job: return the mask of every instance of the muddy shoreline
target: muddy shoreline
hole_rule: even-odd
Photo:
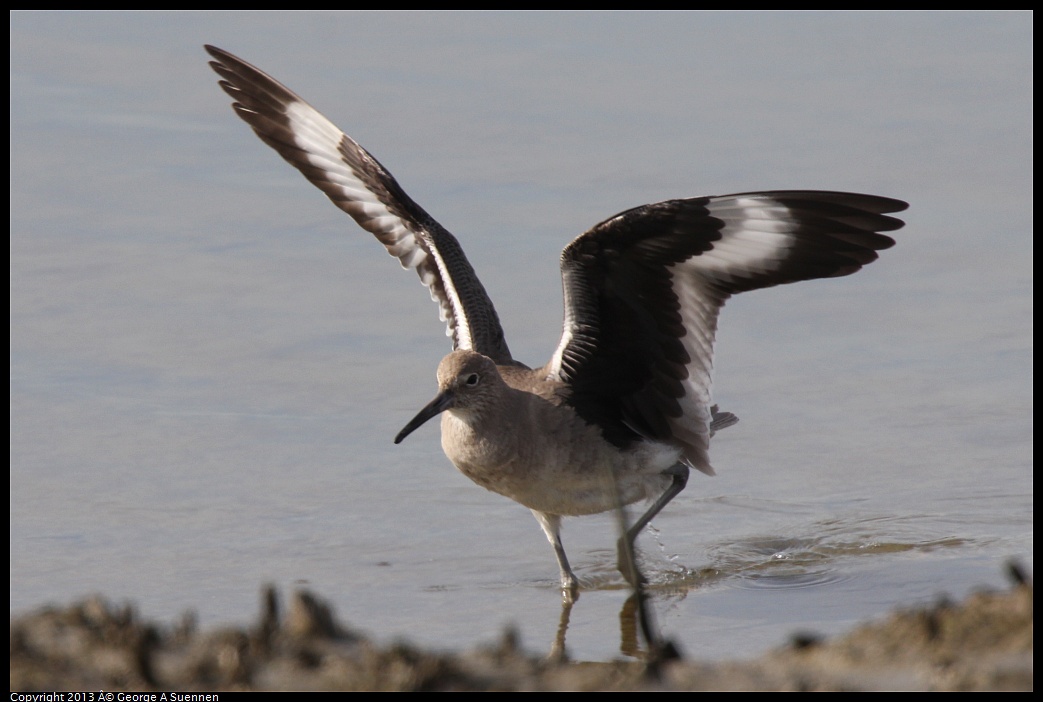
[[[1032,584],[1016,569],[1012,569],[1012,587],[1006,592],[980,591],[958,603],[940,601],[930,606],[902,610],[831,640],[796,634],[790,644],[748,661],[705,663],[667,655],[645,655],[643,660],[580,662],[526,653],[511,631],[488,634],[495,643],[467,652],[450,653],[426,650],[404,644],[380,647],[338,620],[327,604],[307,590],[294,593],[283,608],[274,589],[264,588],[258,621],[248,626],[199,631],[190,614],[175,626],[161,626],[142,617],[134,608],[93,597],[67,607],[47,607],[11,620],[11,691],[49,691],[428,690],[1031,690],[1033,686]]]

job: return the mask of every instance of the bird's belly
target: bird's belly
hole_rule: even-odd
[[[531,509],[550,514],[573,516],[592,514],[660,495],[670,483],[671,477],[662,472],[677,464],[680,458],[680,449],[662,444],[643,443],[632,449],[622,450],[606,442],[598,435],[596,439],[582,442],[557,442],[546,440],[506,448],[502,439],[488,444],[477,438],[467,442],[442,442],[446,454],[460,471],[478,485],[509,498]]]

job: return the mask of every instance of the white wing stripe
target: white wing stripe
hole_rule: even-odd
[[[752,271],[769,271],[777,268],[779,262],[785,259],[787,250],[792,246],[793,238],[790,234],[796,225],[789,208],[760,199],[738,198],[736,206],[713,210],[713,215],[726,222],[721,239],[713,243],[713,249],[688,259],[682,266],[710,276],[727,276]]]
[[[400,218],[392,213],[369,189],[344,160],[340,150],[340,145],[345,136],[338,128],[304,102],[294,102],[287,106],[286,114],[290,122],[294,143],[303,151],[309,164],[323,171],[330,183],[338,186],[346,199],[351,200],[359,213],[368,219],[367,223],[388,233],[397,233],[402,237],[409,231]]]

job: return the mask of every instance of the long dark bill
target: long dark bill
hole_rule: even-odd
[[[412,419],[396,436],[394,440],[394,444],[399,444],[403,440],[411,433],[431,418],[439,414],[452,405],[454,399],[454,395],[452,391],[447,389],[441,392]]]

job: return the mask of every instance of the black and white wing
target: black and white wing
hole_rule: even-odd
[[[878,257],[877,251],[891,247],[895,241],[879,232],[898,230],[904,222],[886,215],[907,208],[905,202],[877,196],[822,191],[775,191],[666,201],[625,211],[593,227],[566,246],[561,256],[565,310],[563,334],[547,374],[572,386],[570,402],[584,419],[601,427],[606,438],[623,448],[641,437],[681,445],[685,462],[712,475],[707,451],[711,428],[711,371],[718,314],[729,295],[796,281],[852,274]]]
[[[310,105],[270,76],[235,56],[213,46],[204,47],[215,60],[209,64],[222,79],[219,84],[233,99],[235,113],[252,127],[259,137],[306,177],[363,228],[373,234],[405,268],[415,268],[437,303],[454,348],[473,349],[504,365],[513,362],[495,309],[456,239],[405,193],[394,178],[376,159]]]

